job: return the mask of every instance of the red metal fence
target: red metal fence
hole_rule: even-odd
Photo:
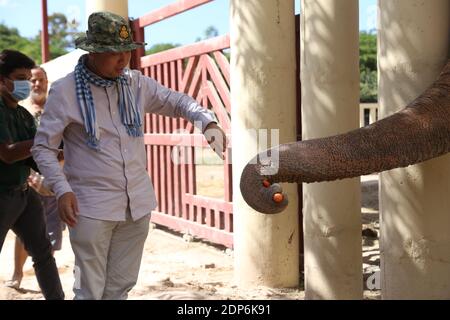
[[[145,121],[145,140],[148,163],[147,168],[153,182],[159,205],[152,214],[152,222],[229,247],[233,246],[232,173],[231,166],[231,151],[227,150],[224,166],[224,198],[219,199],[198,195],[196,188],[196,170],[195,157],[196,147],[207,147],[208,145],[202,134],[194,132],[194,127],[186,121],[147,113]],[[231,111],[229,62],[223,51],[230,47],[229,35],[225,35],[189,45],[146,56],[142,50],[136,50],[132,58],[132,68],[137,68],[167,87],[192,96],[204,107],[214,112],[221,126],[227,133],[228,138],[231,143],[231,132],[230,117]],[[144,27],[211,1],[213,0],[193,0],[174,3],[134,20],[132,25],[136,41],[144,41]],[[171,158],[176,153],[185,163],[174,163]]]

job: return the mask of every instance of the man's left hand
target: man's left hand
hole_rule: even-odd
[[[224,131],[214,122],[210,122],[205,129],[204,133],[203,133],[211,148],[218,154],[220,158],[224,160],[225,159],[224,152],[225,154],[227,144],[226,135]]]

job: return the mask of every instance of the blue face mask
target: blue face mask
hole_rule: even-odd
[[[29,81],[27,80],[15,80],[13,81],[14,85],[14,89],[12,93],[10,94],[18,101],[20,101],[25,99],[30,95],[31,89],[31,85]]]

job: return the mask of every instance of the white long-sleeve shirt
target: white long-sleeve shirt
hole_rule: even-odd
[[[87,135],[77,100],[74,73],[69,74],[52,85],[31,152],[46,180],[46,185],[52,189],[58,198],[66,192],[74,192],[77,197],[80,215],[101,220],[124,221],[128,205],[134,221],[150,213],[157,205],[155,193],[146,169],[146,155],[143,137],[130,137],[121,121],[118,104],[118,92],[116,86],[106,88],[90,85],[96,111],[96,118],[100,132],[100,152],[87,147]],[[188,96],[171,90],[162,86],[153,79],[142,75],[139,71],[133,70],[127,74],[131,79],[131,87],[135,95],[136,103],[144,120],[144,113],[152,113],[174,117],[181,117],[197,125],[203,132],[205,127],[214,120],[212,113],[198,104],[195,100]],[[62,139],[64,143],[64,155],[66,161],[62,170],[57,159],[58,148]]]

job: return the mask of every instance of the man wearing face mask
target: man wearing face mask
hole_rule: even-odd
[[[47,231],[52,245],[52,252],[61,250],[62,242],[62,234],[65,226],[59,217],[58,212],[56,198],[50,191],[42,187],[42,176],[34,171],[28,180],[31,187],[38,191],[43,207],[46,218]],[[48,81],[46,72],[41,66],[36,66],[31,71],[31,89],[30,98],[23,102],[25,107],[33,116],[38,127],[39,125],[41,116],[44,110],[44,106],[47,99],[47,95]],[[14,253],[14,271],[11,279],[4,284],[9,287],[19,289],[23,276],[23,268],[28,256],[23,244],[19,237],[16,238]],[[27,106],[24,102],[28,102]],[[63,158],[61,150],[61,158]]]
[[[25,99],[29,96],[31,88],[29,81],[31,77],[31,70],[35,64],[29,57],[17,51],[11,50],[3,50],[0,54],[0,252],[3,245],[7,232],[11,229],[19,236],[33,260],[33,264],[38,282],[43,294],[46,299],[65,299],[55,261],[52,255],[52,248],[46,232],[45,219],[42,206],[37,193],[32,189],[28,187],[27,180],[32,162],[30,150],[36,131],[36,126],[33,118],[18,102]]]

